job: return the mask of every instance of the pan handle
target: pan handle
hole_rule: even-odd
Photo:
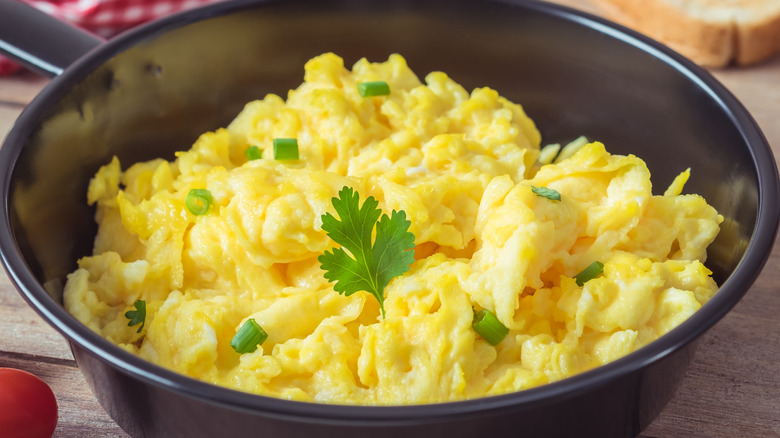
[[[0,53],[41,74],[50,78],[61,74],[65,68],[92,49],[104,42],[101,38],[58,20],[27,4],[17,0],[0,0]]]

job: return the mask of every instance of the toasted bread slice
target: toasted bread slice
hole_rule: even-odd
[[[669,46],[701,65],[713,67],[720,67],[730,64],[747,65],[762,61],[780,51],[780,0],[589,0],[601,8],[605,16],[652,37]]]

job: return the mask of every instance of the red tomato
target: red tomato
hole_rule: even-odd
[[[7,368],[0,368],[0,438],[34,438],[51,437],[55,430],[58,418],[58,407],[53,391],[46,383],[34,375],[22,370]]]

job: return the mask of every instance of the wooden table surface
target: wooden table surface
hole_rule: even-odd
[[[746,296],[732,311],[704,336],[685,378],[675,397],[661,414],[640,436],[647,437],[780,437],[780,287],[780,245],[776,245],[763,272]],[[87,387],[64,339],[27,306],[3,271],[0,278],[0,366],[27,370],[39,376],[53,388],[59,404],[60,414],[55,437],[123,437],[127,436],[105,413]],[[776,155],[780,158],[780,56],[755,67],[718,70],[711,72],[743,102],[762,128]],[[0,138],[4,138],[16,117],[48,81],[30,73],[0,78]],[[555,0],[555,1],[599,13],[582,0]]]

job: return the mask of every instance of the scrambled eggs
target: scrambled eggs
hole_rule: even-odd
[[[398,54],[379,64],[361,60],[349,71],[338,56],[326,53],[306,63],[304,82],[284,99],[274,95],[249,103],[227,128],[203,134],[189,151],[178,153],[175,161],[156,160],[135,164],[123,171],[117,158],[99,170],[88,188],[88,203],[97,205],[98,230],[93,255],[79,260],[79,269],[69,275],[64,295],[66,309],[94,331],[140,357],[201,380],[249,392],[290,399],[344,404],[410,404],[448,401],[516,391],[559,380],[619,358],[666,333],[699,309],[718,289],[702,262],[723,218],[698,195],[680,195],[689,172],[683,172],[663,196],[651,194],[650,172],[638,157],[610,155],[599,142],[586,144],[570,157],[542,166],[537,163],[541,135],[522,108],[484,87],[469,93],[442,72],[430,73],[422,84]],[[317,257],[334,245],[322,228],[321,215],[332,210],[331,200],[343,186],[353,187],[363,198],[374,196],[383,211],[405,210],[415,237],[415,261],[407,273],[392,280],[385,290],[385,319],[376,300],[364,291],[344,297],[324,278]],[[238,354],[229,345],[238,328],[252,317],[268,332],[268,339],[252,353]],[[494,347],[472,329],[474,309],[490,309],[510,333]],[[191,188],[206,188],[214,199],[208,214],[197,216],[187,211],[184,198]],[[272,139],[297,138],[300,160],[273,160]],[[386,80],[392,92],[387,96],[362,98],[356,90],[359,82]],[[147,303],[144,330],[129,325],[126,314],[138,299]],[[572,277],[596,260],[603,263],[603,273],[580,287]],[[560,202],[533,193],[532,185],[560,192]],[[262,159],[248,160],[243,152],[254,144],[263,151]]]

